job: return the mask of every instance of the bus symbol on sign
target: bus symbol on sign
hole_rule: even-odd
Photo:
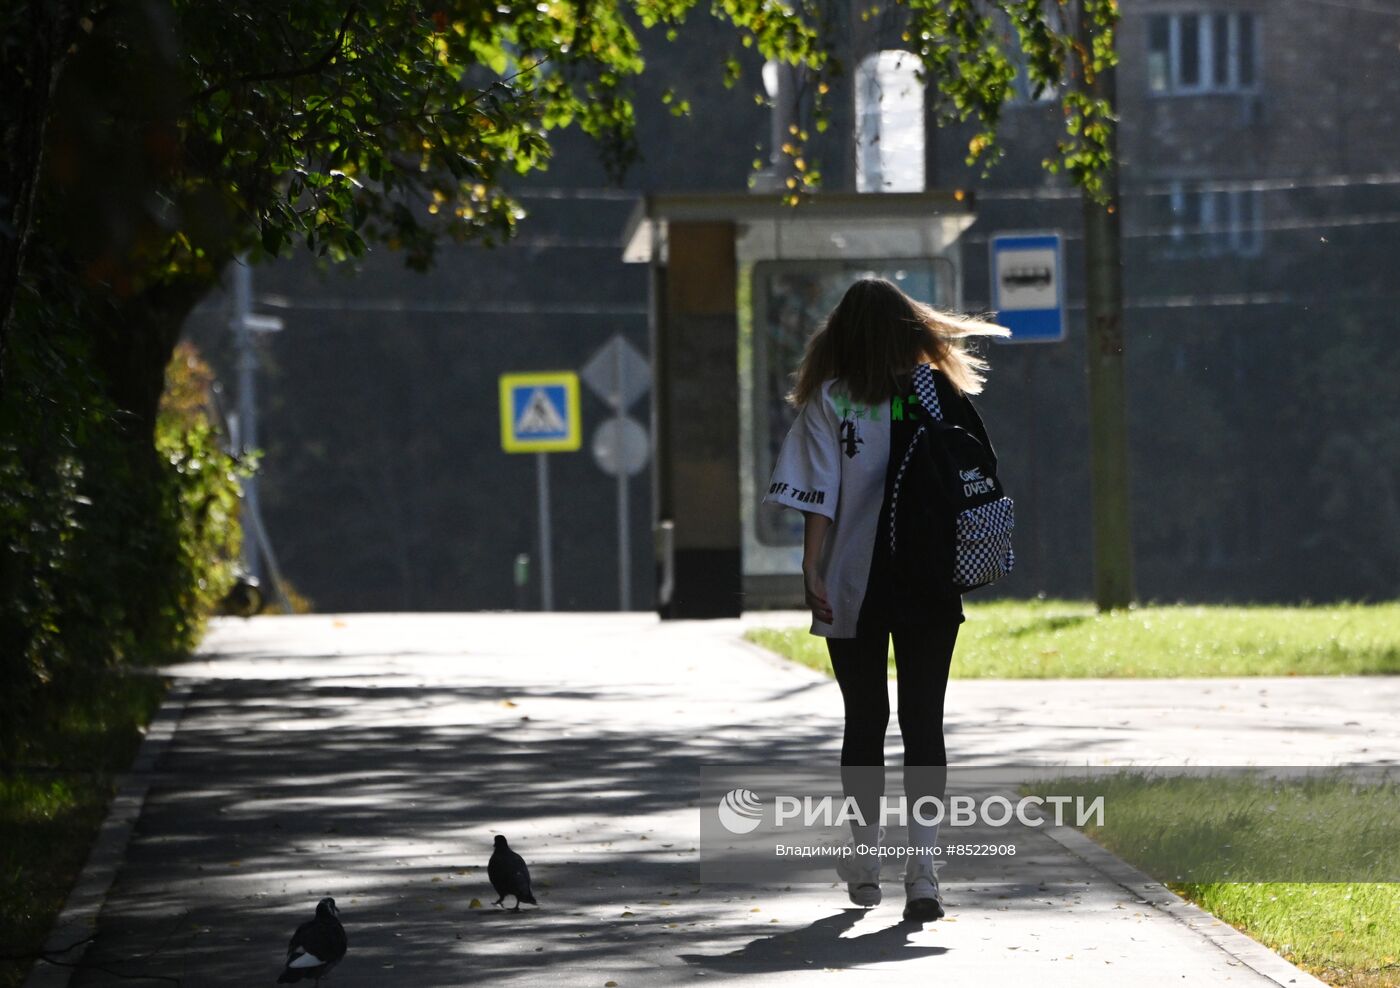
[[[1004,287],[1009,293],[1025,288],[1048,287],[1053,283],[1053,270],[1048,267],[1012,267],[1005,272],[1002,277]]]

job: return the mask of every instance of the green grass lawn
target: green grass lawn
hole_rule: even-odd
[[[964,678],[1149,678],[1369,674],[1400,674],[1400,603],[1287,607],[1259,606],[1146,606],[1109,614],[1098,614],[1091,603],[1052,600],[967,602],[951,675]],[[780,654],[830,674],[824,641],[801,629],[751,629],[747,638]]]
[[[1348,882],[1219,882],[1198,880],[1238,874],[1288,878],[1334,878],[1394,875],[1400,855],[1400,816],[1396,815],[1397,784],[1358,788],[1345,779],[1272,782],[1248,779],[1160,778],[1127,775],[1097,780],[1084,786],[1088,792],[1105,794],[1104,827],[1085,827],[1090,837],[1186,897],[1330,984],[1368,988],[1400,986],[1400,884]]]
[[[1354,988],[1394,988],[1400,984],[1400,884],[1230,883],[1169,885],[1172,889],[1329,984]]]
[[[85,861],[114,789],[115,776],[130,767],[145,727],[158,708],[168,683],[151,675],[112,675],[97,677],[84,694],[41,716],[27,733],[27,743],[13,764],[0,765],[0,954],[11,958],[38,950]],[[32,960],[0,959],[0,988],[22,985]]]
[[[1052,600],[968,602],[951,673],[962,678],[1164,678],[1283,675],[1400,674],[1400,603],[1293,607],[1149,606],[1101,616],[1089,603]],[[1329,983],[1354,988],[1400,988],[1400,884],[1172,881],[1171,861],[1203,853],[1202,841],[1217,840],[1221,832],[1289,835],[1289,812],[1316,812],[1317,804],[1285,804],[1244,784],[1226,797],[1218,786],[1192,793],[1182,790],[1200,779],[1137,786],[1137,793],[1119,793],[1104,828],[1090,831],[1092,837],[1193,901]],[[1400,845],[1392,801],[1378,807],[1353,799],[1345,801],[1346,812],[1326,817],[1339,825],[1307,852],[1341,855]],[[830,674],[824,641],[801,629],[752,629],[745,637],[773,651]],[[1283,842],[1263,840],[1260,846],[1283,855],[1302,853]]]

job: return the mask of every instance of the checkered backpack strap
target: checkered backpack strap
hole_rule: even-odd
[[[898,508],[900,494],[905,482],[906,473],[921,438],[926,431],[925,427],[920,425],[911,439],[902,459],[891,489],[889,520],[889,548],[891,555],[894,555],[897,547],[897,534],[899,514]]]
[[[896,552],[897,544],[900,493],[904,489],[907,472],[920,440],[928,430],[925,425],[920,425],[909,442],[896,473],[890,496],[889,548],[892,555]],[[913,376],[913,387],[920,406],[927,410],[932,419],[942,421],[943,417],[930,364],[921,364],[916,366]]]
[[[920,404],[934,420],[943,421],[944,417],[938,396],[931,365],[925,364],[920,364],[915,369],[913,376],[914,389]]]

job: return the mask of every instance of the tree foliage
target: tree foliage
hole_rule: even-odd
[[[1081,0],[1077,2],[1034,0],[906,0],[909,18],[900,39],[919,57],[925,76],[937,88],[939,120],[947,122],[977,121],[981,126],[969,143],[968,163],[996,161],[1002,152],[996,136],[1002,108],[1011,99],[1019,65],[1033,94],[1060,91],[1066,132],[1044,164],[1051,171],[1067,170],[1090,195],[1100,194],[1102,172],[1111,165],[1113,108],[1089,90],[1094,77],[1115,67],[1114,31],[1117,21],[1117,0]],[[1079,16],[1086,18],[1088,45],[1075,32]]]
[[[118,200],[128,206],[85,242],[86,275],[121,294],[192,273],[212,277],[231,255],[247,250],[275,255],[295,242],[337,258],[361,254],[371,242],[402,249],[410,266],[425,267],[443,239],[498,242],[522,215],[507,192],[510,177],[547,166],[552,130],[575,125],[595,137],[608,168],[620,175],[636,155],[632,83],[646,68],[642,39],[652,27],[676,36],[696,0],[550,0],[534,3],[475,0],[309,0],[276,10],[245,0],[134,0],[94,6],[82,17],[67,76],[56,103],[49,175],[51,202],[72,231],[76,215],[110,215]],[[901,0],[866,12],[898,23],[901,43],[919,58],[943,120],[979,120],[982,126],[969,147],[970,159],[995,160],[1000,109],[1011,95],[1018,62],[1036,88],[1092,77],[1113,64],[1114,0],[1082,0],[1096,28],[1089,49],[1074,40],[1072,9],[1060,0]],[[733,27],[740,46],[803,68],[814,128],[824,129],[843,69],[837,6],[816,0],[715,0],[710,12]],[[1091,192],[1106,161],[1111,110],[1072,84],[1064,88],[1066,135],[1047,165],[1068,168]],[[787,150],[802,157],[805,142],[796,139]],[[724,70],[732,81],[739,61],[730,58]],[[153,194],[130,196],[143,183]]]
[[[208,569],[227,554],[230,471],[207,424],[173,428],[157,409],[183,319],[235,256],[267,258],[301,246],[335,260],[357,256],[373,244],[401,250],[410,267],[426,268],[443,241],[501,242],[523,215],[510,194],[512,179],[548,167],[554,133],[571,126],[592,135],[611,174],[621,176],[636,156],[635,82],[646,69],[645,39],[680,36],[697,0],[306,0],[280,5],[238,0],[8,0],[0,16],[0,315],[0,587],[6,596],[0,629],[6,683],[42,683],[61,661],[156,654],[187,640],[224,575]],[[921,62],[942,119],[981,120],[969,157],[995,160],[997,120],[1015,77],[1011,46],[1036,87],[1086,79],[1111,67],[1115,0],[1075,0],[1095,22],[1089,46],[1075,42],[1065,0],[901,0],[882,12]],[[821,170],[807,147],[809,129],[826,129],[848,56],[839,22],[851,11],[822,0],[712,0],[707,13],[733,28],[734,54],[718,59],[715,79],[737,84],[758,56],[792,65],[804,81],[802,119],[784,150],[803,163],[792,197],[816,190]],[[1107,160],[1112,109],[1071,85],[1064,96],[1067,134],[1049,164],[1067,168],[1090,192]],[[667,90],[673,112],[685,113],[686,102]]]

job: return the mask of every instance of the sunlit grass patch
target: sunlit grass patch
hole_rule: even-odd
[[[1400,782],[1371,778],[1365,769],[1233,769],[1185,768],[1118,772],[1052,783],[1045,791],[1064,785],[1087,800],[1102,796],[1103,824],[1083,827],[1086,833],[1161,881],[1184,882],[1215,881],[1302,881],[1319,882],[1394,881],[1400,874]]]
[[[1400,884],[1284,883],[1228,884],[1172,884],[1171,888],[1331,985],[1353,988],[1392,988],[1400,985]]]
[[[1105,794],[1104,826],[1085,827],[1085,832],[1125,860],[1330,984],[1370,988],[1400,985],[1400,884],[1350,881],[1200,881],[1231,875],[1291,878],[1394,876],[1400,854],[1400,815],[1396,815],[1397,784],[1355,785],[1351,776],[1278,781],[1251,778],[1151,777],[1127,774],[1093,781],[1087,788]]]
[[[1185,678],[1194,677],[1377,674],[1400,674],[1400,603],[1286,607],[1266,606],[1148,606],[1100,615],[1090,603],[1053,600],[968,602],[951,674],[963,678]],[[749,630],[747,638],[786,657],[831,674],[824,641],[802,629],[758,629]]]

